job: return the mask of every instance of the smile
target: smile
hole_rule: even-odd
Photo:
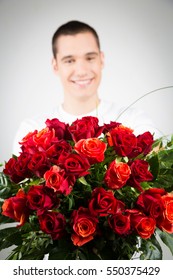
[[[77,85],[81,86],[85,86],[90,85],[93,79],[87,79],[83,80],[76,80],[72,82],[75,83]]]

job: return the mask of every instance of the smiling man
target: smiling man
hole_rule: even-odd
[[[45,127],[45,123],[46,119],[50,119],[57,118],[61,121],[70,124],[78,118],[81,118],[85,116],[96,116],[99,120],[99,124],[108,123],[111,121],[116,121],[120,122],[124,125],[132,128],[135,134],[139,134],[148,131],[154,134],[155,138],[159,137],[160,133],[150,119],[146,116],[144,112],[133,108],[129,108],[126,110],[118,104],[100,99],[98,90],[101,80],[104,63],[104,55],[100,48],[100,44],[98,34],[92,27],[85,23],[77,21],[69,21],[58,28],[54,34],[52,40],[52,47],[53,55],[52,64],[54,72],[59,78],[62,84],[64,98],[62,104],[56,105],[54,109],[50,112],[44,113],[43,115],[28,119],[22,122],[14,140],[13,153],[17,155],[19,151],[19,146],[18,142],[30,131],[39,130]]]
[[[52,42],[54,58],[52,62],[54,71],[59,77],[63,86],[64,92],[64,98],[63,109],[67,112],[73,115],[79,115],[86,114],[94,110],[99,103],[98,88],[100,84],[104,59],[103,52],[100,51],[100,45],[98,37],[95,31],[88,25],[76,21],[72,21],[61,27],[54,34]]]

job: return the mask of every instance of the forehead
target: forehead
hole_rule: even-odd
[[[96,39],[92,33],[88,32],[83,32],[85,33],[80,33],[73,35],[61,35],[58,39],[57,44],[56,42],[57,50],[57,54],[61,56],[72,55],[80,55],[85,54],[91,52],[99,52],[99,50]]]

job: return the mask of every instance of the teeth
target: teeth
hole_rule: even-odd
[[[91,81],[91,79],[87,80],[82,80],[74,81],[74,83],[78,85],[83,85],[81,86],[85,85],[88,85]]]

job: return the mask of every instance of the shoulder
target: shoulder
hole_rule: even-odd
[[[116,121],[121,123],[124,125],[129,127],[133,129],[135,134],[140,134],[149,131],[152,133],[154,133],[155,137],[156,138],[161,136],[161,134],[159,130],[156,125],[147,113],[139,108],[135,107],[122,106],[117,104],[113,102],[106,101],[102,101],[102,107],[106,106],[105,107],[103,111],[103,122],[107,123],[111,121]]]
[[[45,127],[45,123],[47,119],[59,118],[59,113],[58,108],[54,108],[50,111],[48,111],[41,114],[38,114],[28,118],[23,119],[19,127],[19,129],[25,127],[26,127],[32,130],[39,130]]]

